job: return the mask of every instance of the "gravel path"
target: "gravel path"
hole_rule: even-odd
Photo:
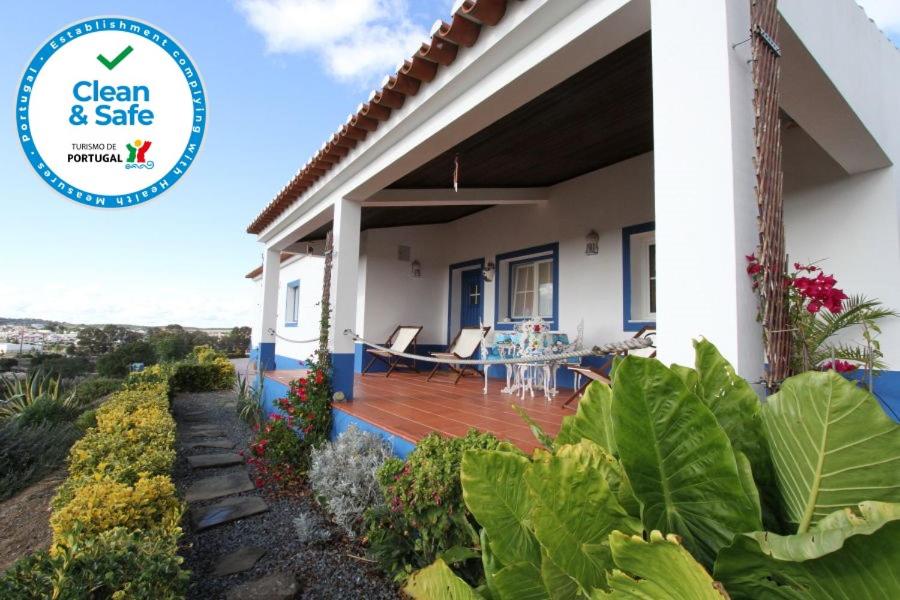
[[[187,598],[208,600],[223,598],[227,591],[242,583],[276,572],[293,572],[301,583],[300,599],[395,599],[400,597],[392,584],[377,571],[371,563],[353,558],[364,556],[364,549],[345,540],[340,530],[325,519],[325,525],[332,541],[304,544],[297,536],[294,519],[303,514],[315,513],[322,515],[321,509],[307,497],[288,497],[276,498],[264,496],[270,508],[268,512],[222,525],[200,532],[192,531],[189,521],[185,518],[182,554],[185,559],[185,567],[193,572]],[[235,451],[246,450],[251,433],[248,427],[237,418],[234,407],[236,399],[233,393],[180,394],[174,401],[174,413],[179,424],[179,442],[182,437],[186,412],[204,411],[207,415],[207,420],[223,430],[228,438],[236,443]],[[244,465],[207,469],[190,469],[185,458],[187,454],[216,453],[224,450],[199,448],[185,451],[180,448],[174,474],[175,483],[182,497],[188,485],[202,478],[240,472],[247,469]],[[250,571],[214,579],[210,574],[220,557],[247,545],[266,548],[266,553]],[[220,502],[222,498],[191,504],[198,507]],[[260,491],[254,490],[239,496],[261,495]]]

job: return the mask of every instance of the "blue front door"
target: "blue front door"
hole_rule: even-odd
[[[481,319],[483,297],[482,276],[481,271],[477,269],[463,271],[461,274],[461,305],[460,327],[479,327]]]

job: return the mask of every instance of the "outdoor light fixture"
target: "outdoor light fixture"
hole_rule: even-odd
[[[599,235],[596,231],[592,229],[586,236],[586,255],[595,255],[599,254]]]
[[[482,271],[483,279],[486,282],[492,282],[495,268],[494,262],[488,262]]]
[[[411,264],[411,271],[412,277],[417,278],[421,277],[421,263],[417,260],[413,260]]]

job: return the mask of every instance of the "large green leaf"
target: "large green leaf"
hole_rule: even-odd
[[[603,382],[593,382],[586,389],[579,403],[576,414],[564,417],[556,442],[560,444],[576,444],[582,439],[588,439],[603,447],[612,454],[617,453],[610,415],[612,399],[610,387]]]
[[[711,566],[719,549],[731,542],[735,533],[761,529],[757,503],[745,490],[733,449],[727,436],[703,402],[685,386],[681,378],[657,360],[630,356],[620,364],[614,384],[612,412],[614,431],[620,457],[636,497],[641,502],[643,527],[681,535],[685,546],[704,563]]]
[[[670,368],[682,381],[688,389],[698,394],[699,380],[699,374],[695,369],[677,364],[671,364]]]
[[[578,597],[579,591],[578,585],[576,581],[570,577],[563,571],[547,556],[546,551],[542,549],[542,553],[541,574],[544,585],[550,594],[551,600],[574,600]]]
[[[456,575],[442,559],[438,559],[431,565],[412,574],[402,590],[415,600],[481,600],[481,598],[466,582]]]
[[[789,521],[797,526],[797,533],[805,532],[820,519],[837,509],[856,505],[867,500],[900,502],[900,427],[888,418],[874,396],[834,372],[806,372],[785,381],[780,391],[770,398],[762,412],[780,489]]]
[[[664,537],[660,532],[653,530],[648,541],[644,541],[640,536],[630,536],[614,531],[609,538],[613,559],[618,568],[608,578],[610,592],[595,589],[591,597],[595,600],[609,599],[626,600],[724,600],[728,598],[705,570],[681,545],[675,536]]]
[[[478,522],[486,531],[492,551],[501,562],[508,565],[521,562],[529,562],[540,566],[540,547],[526,524],[531,508],[531,500],[524,479],[524,474],[530,463],[526,457],[506,452],[479,450],[469,450],[464,454],[461,464],[460,478],[465,504]]]
[[[737,374],[731,364],[721,355],[713,344],[706,340],[694,341],[696,371],[698,378],[695,390],[699,397],[711,410],[731,441],[734,448],[747,456],[757,481],[765,485],[774,484],[774,474],[766,443],[761,414],[761,404],[758,396],[748,382]]]
[[[900,579],[897,575],[897,566],[900,562],[900,505],[866,501],[858,506],[858,511],[843,509],[828,515],[806,533],[784,536],[763,532],[739,535],[730,547],[723,549],[716,563],[715,576],[722,581],[734,599],[844,600],[848,598],[885,599],[900,599]]]
[[[494,575],[494,585],[499,594],[501,600],[551,600],[550,594],[544,584],[539,568],[531,563],[517,563],[503,568]]]
[[[589,442],[573,446],[563,446],[556,454],[534,462],[525,473],[525,480],[532,494],[531,521],[535,535],[554,564],[576,581],[586,591],[605,585],[605,572],[611,565],[608,537],[610,532],[617,529],[632,533],[641,532],[640,524],[628,515],[618,502],[606,479],[609,466],[600,448]]]

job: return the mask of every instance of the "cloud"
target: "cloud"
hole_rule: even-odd
[[[173,323],[201,327],[227,327],[239,325],[250,325],[255,317],[256,287],[248,283],[239,289],[189,289],[185,287],[165,287],[151,282],[109,286],[90,284],[75,286],[48,282],[41,284],[8,289],[0,298],[0,315],[7,317],[31,317],[78,323],[109,323],[159,326]]]
[[[412,21],[407,0],[237,0],[237,6],[252,27],[263,35],[268,51],[274,53],[309,53],[318,57],[330,75],[338,80],[363,85],[371,85],[387,73],[394,70],[399,62],[410,55],[428,36],[425,28]]]

